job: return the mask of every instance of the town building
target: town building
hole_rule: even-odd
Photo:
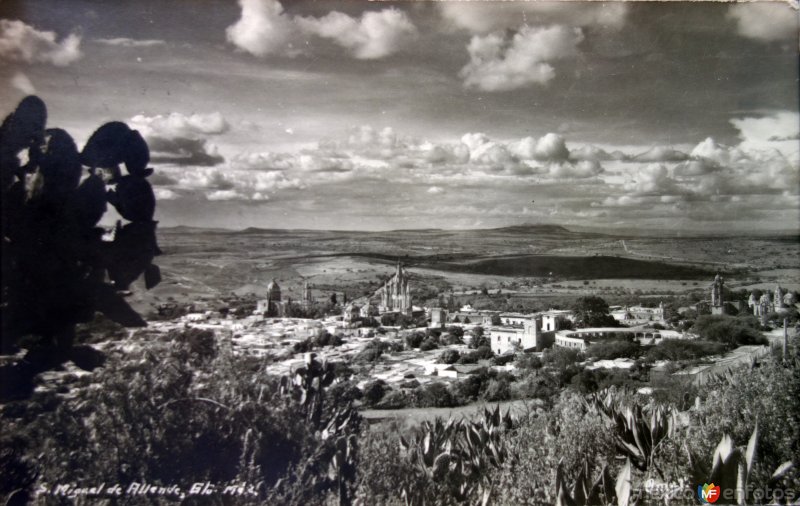
[[[501,325],[494,325],[489,327],[490,347],[494,353],[499,354],[516,351],[527,351],[546,348],[553,344],[555,333],[558,327],[562,315],[545,313],[525,315],[514,314],[507,317],[500,315]]]
[[[408,315],[412,315],[412,302],[409,276],[398,261],[395,274],[378,290],[380,297],[380,313],[393,312],[397,312]]]

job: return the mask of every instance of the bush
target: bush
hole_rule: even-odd
[[[703,315],[699,316],[692,327],[692,331],[703,339],[724,343],[731,346],[752,345],[759,345],[768,344],[768,340],[761,334],[757,327],[758,323],[754,318],[738,318],[725,315]]]
[[[490,380],[483,395],[484,399],[491,402],[502,401],[510,398],[509,380],[504,377]]]
[[[450,349],[443,351],[438,360],[440,363],[449,364],[453,364],[457,362],[461,355],[457,350]]]
[[[658,344],[649,348],[645,356],[648,361],[654,361],[667,360],[671,361],[688,360],[692,360],[712,355],[718,355],[723,353],[729,349],[729,346],[723,343],[704,340],[665,340]]]
[[[563,370],[581,360],[581,352],[574,349],[559,347],[553,347],[544,351],[542,360],[544,364],[553,366],[558,369]]]
[[[388,389],[388,388],[384,380],[376,380],[368,383],[364,386],[362,398],[365,405],[370,407],[378,404],[383,398]]]
[[[446,384],[439,382],[435,382],[422,386],[416,390],[416,405],[419,407],[452,407],[456,405],[453,397]]]
[[[625,340],[613,340],[611,341],[604,341],[593,344],[588,347],[585,354],[588,357],[604,360],[611,360],[619,358],[636,358],[642,354],[642,347],[637,341]]]
[[[439,348],[438,342],[434,338],[430,337],[422,342],[419,347],[420,351],[428,351]]]
[[[422,343],[426,337],[424,333],[418,332],[413,332],[406,336],[405,340],[407,348],[410,349],[419,348]]]
[[[281,389],[278,378],[264,375],[262,362],[250,362],[223,352],[212,360],[192,367],[186,360],[186,346],[174,342],[165,350],[145,350],[131,354],[109,356],[108,366],[95,373],[94,381],[103,388],[81,388],[44,410],[37,400],[28,404],[15,420],[4,419],[4,428],[25,438],[26,452],[35,456],[37,486],[78,482],[79,487],[97,483],[128,483],[145,480],[157,486],[206,480],[219,484],[246,483],[256,487],[250,502],[262,503],[303,504],[325,497],[337,482],[326,477],[339,437],[355,434],[359,418],[339,399],[330,400],[325,394],[327,382],[305,390],[308,402],[300,403],[297,388]],[[324,441],[319,434],[335,417],[338,434]],[[305,372],[327,370],[318,362],[311,362]],[[348,421],[336,417],[349,413]],[[348,464],[340,460],[340,472]],[[319,402],[320,410],[310,409]]]
[[[487,346],[482,346],[474,351],[463,354],[459,359],[457,363],[462,364],[474,364],[481,360],[491,359],[494,355],[490,348]]]
[[[492,360],[493,365],[502,366],[512,362],[516,359],[514,354],[507,354],[493,357]]]

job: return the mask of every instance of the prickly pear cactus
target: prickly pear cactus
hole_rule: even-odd
[[[132,282],[144,274],[148,289],[160,281],[159,269],[151,262],[160,252],[156,240],[155,199],[152,187],[146,179],[151,173],[148,145],[140,134],[121,122],[110,122],[97,129],[81,152],[67,131],[46,127],[47,113],[44,101],[29,95],[0,125],[0,173],[2,177],[2,353],[14,352],[20,337],[32,335],[39,339],[39,347],[65,359],[72,345],[75,324],[93,319],[96,310],[125,326],[140,326],[146,323],[129,306],[123,296]],[[111,204],[125,221],[118,221],[113,233],[98,226]],[[123,175],[120,167],[124,163],[127,174]]]

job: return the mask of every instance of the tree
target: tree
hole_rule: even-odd
[[[618,326],[618,322],[609,314],[609,307],[606,301],[598,296],[591,295],[577,299],[572,308],[575,314],[575,321],[577,326],[581,328],[592,327],[614,327]]]
[[[35,336],[38,340],[36,350],[29,350],[26,360],[28,376],[71,358],[76,323],[92,321],[97,310],[113,321],[128,327],[143,326],[145,322],[122,297],[131,283],[144,274],[146,287],[151,288],[160,282],[160,272],[151,260],[161,252],[156,243],[155,195],[147,178],[152,172],[147,144],[138,132],[119,122],[106,123],[94,132],[81,153],[68,132],[58,128],[45,128],[47,113],[45,105],[39,97],[29,96],[22,100],[14,112],[6,117],[0,129],[0,172],[2,179],[2,353],[14,353],[21,336]],[[111,241],[103,240],[105,230],[97,225],[107,210],[110,203],[123,219],[118,221]],[[127,174],[122,176],[120,164],[125,164]],[[22,153],[28,158],[25,164],[20,161]]]
[[[768,344],[767,340],[757,328],[758,322],[753,318],[738,318],[725,315],[701,315],[696,320],[691,330],[702,338],[713,341],[724,343],[730,346],[736,346],[758,344]]]

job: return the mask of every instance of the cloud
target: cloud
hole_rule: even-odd
[[[218,153],[216,147],[205,139],[181,138],[167,138],[151,135],[146,138],[151,152],[151,162],[194,166],[212,166],[224,162],[224,158]]]
[[[551,177],[558,179],[585,179],[597,176],[603,172],[603,168],[597,160],[583,160],[576,163],[565,162],[557,163],[551,163],[548,168],[548,172]]]
[[[395,8],[367,12],[357,19],[343,13],[334,11],[320,18],[298,16],[294,17],[285,12],[281,3],[276,0],[239,0],[242,10],[240,19],[226,30],[227,40],[242,50],[259,57],[274,55],[294,57],[307,52],[307,48],[300,44],[303,35],[312,35],[329,40],[347,50],[356,59],[379,59],[395,53],[417,34],[416,28],[405,13]]]
[[[161,188],[154,188],[154,193],[157,201],[168,200],[175,200],[179,198],[179,194],[171,189]]]
[[[584,145],[570,150],[570,158],[576,160],[599,161],[609,161],[614,159],[613,155],[598,147],[590,145]]]
[[[36,94],[36,90],[33,84],[30,80],[25,74],[21,72],[17,72],[11,77],[10,82],[11,86],[16,89],[28,95]]]
[[[729,121],[738,131],[744,147],[777,147],[775,143],[787,141],[795,141],[791,149],[797,149],[796,139],[800,138],[800,113],[793,111],[780,111],[772,114],[759,117],[734,118]]]
[[[682,193],[682,191],[677,185],[675,180],[670,177],[668,169],[662,164],[651,164],[639,169],[635,179],[626,181],[623,185],[624,190],[635,195],[653,195],[676,194]]]
[[[428,187],[427,193],[432,194],[441,194],[445,192],[444,189],[438,186],[433,186],[429,188]]]
[[[405,13],[394,8],[367,12],[358,19],[336,11],[332,12],[321,18],[299,17],[295,21],[302,31],[327,39],[350,51],[355,58],[362,59],[376,59],[385,57],[396,52],[416,35],[416,28]]]
[[[148,177],[148,181],[154,186],[168,186],[175,185],[179,182],[162,171],[157,171]]]
[[[195,166],[213,166],[224,162],[224,158],[219,154],[216,146],[208,141],[207,137],[222,134],[229,130],[230,126],[223,116],[219,113],[185,115],[174,112],[168,115],[162,115],[150,116],[138,115],[131,118],[130,124],[133,128],[138,129],[147,141],[151,152],[151,162],[156,163]]]
[[[736,21],[739,34],[752,39],[763,41],[797,41],[798,25],[798,17],[796,9],[787,2],[748,2],[746,3],[736,3],[729,6],[727,16]]]
[[[200,136],[222,134],[229,130],[230,126],[225,118],[218,112],[207,114],[193,114],[189,116],[174,112],[166,116],[162,115],[150,116],[138,115],[133,117],[130,122],[132,126],[140,131],[145,136],[153,135],[169,139],[181,137],[196,138]]]
[[[161,46],[165,44],[165,40],[151,39],[140,40],[128,38],[99,38],[94,40],[94,42],[104,45],[115,46],[130,48],[152,47],[157,46]]]
[[[559,24],[573,26],[593,26],[620,29],[624,24],[628,7],[623,2],[603,2],[582,4],[578,10],[572,4],[561,2],[438,2],[438,7],[443,19],[453,27],[465,29],[473,33],[487,33],[492,31],[518,27],[523,24]]]
[[[656,146],[642,153],[626,157],[626,159],[630,161],[634,160],[640,162],[675,162],[684,161],[688,159],[690,156],[683,152],[667,146]]]
[[[59,43],[55,32],[47,31],[40,31],[33,27],[17,20],[0,19],[0,59],[28,63],[47,63],[59,66],[66,66],[76,61],[82,57],[80,49],[81,37],[76,34],[70,34]]]
[[[562,161],[569,159],[569,152],[566,146],[564,138],[558,134],[548,133],[537,141],[535,149],[535,158],[539,160]]]
[[[570,28],[563,26],[552,26],[544,28],[524,26],[510,38],[504,34],[494,33],[484,36],[473,36],[467,48],[470,56],[470,62],[460,71],[465,87],[494,92],[513,90],[537,84],[545,84],[555,77],[555,70],[549,62],[577,54],[577,46],[583,39],[582,31],[578,28]]]
[[[256,56],[263,57],[270,55],[295,56],[299,54],[300,50],[294,46],[296,34],[296,27],[291,17],[285,13],[281,4],[276,0],[238,0],[242,10],[240,19],[226,29],[227,40],[239,48]]]

